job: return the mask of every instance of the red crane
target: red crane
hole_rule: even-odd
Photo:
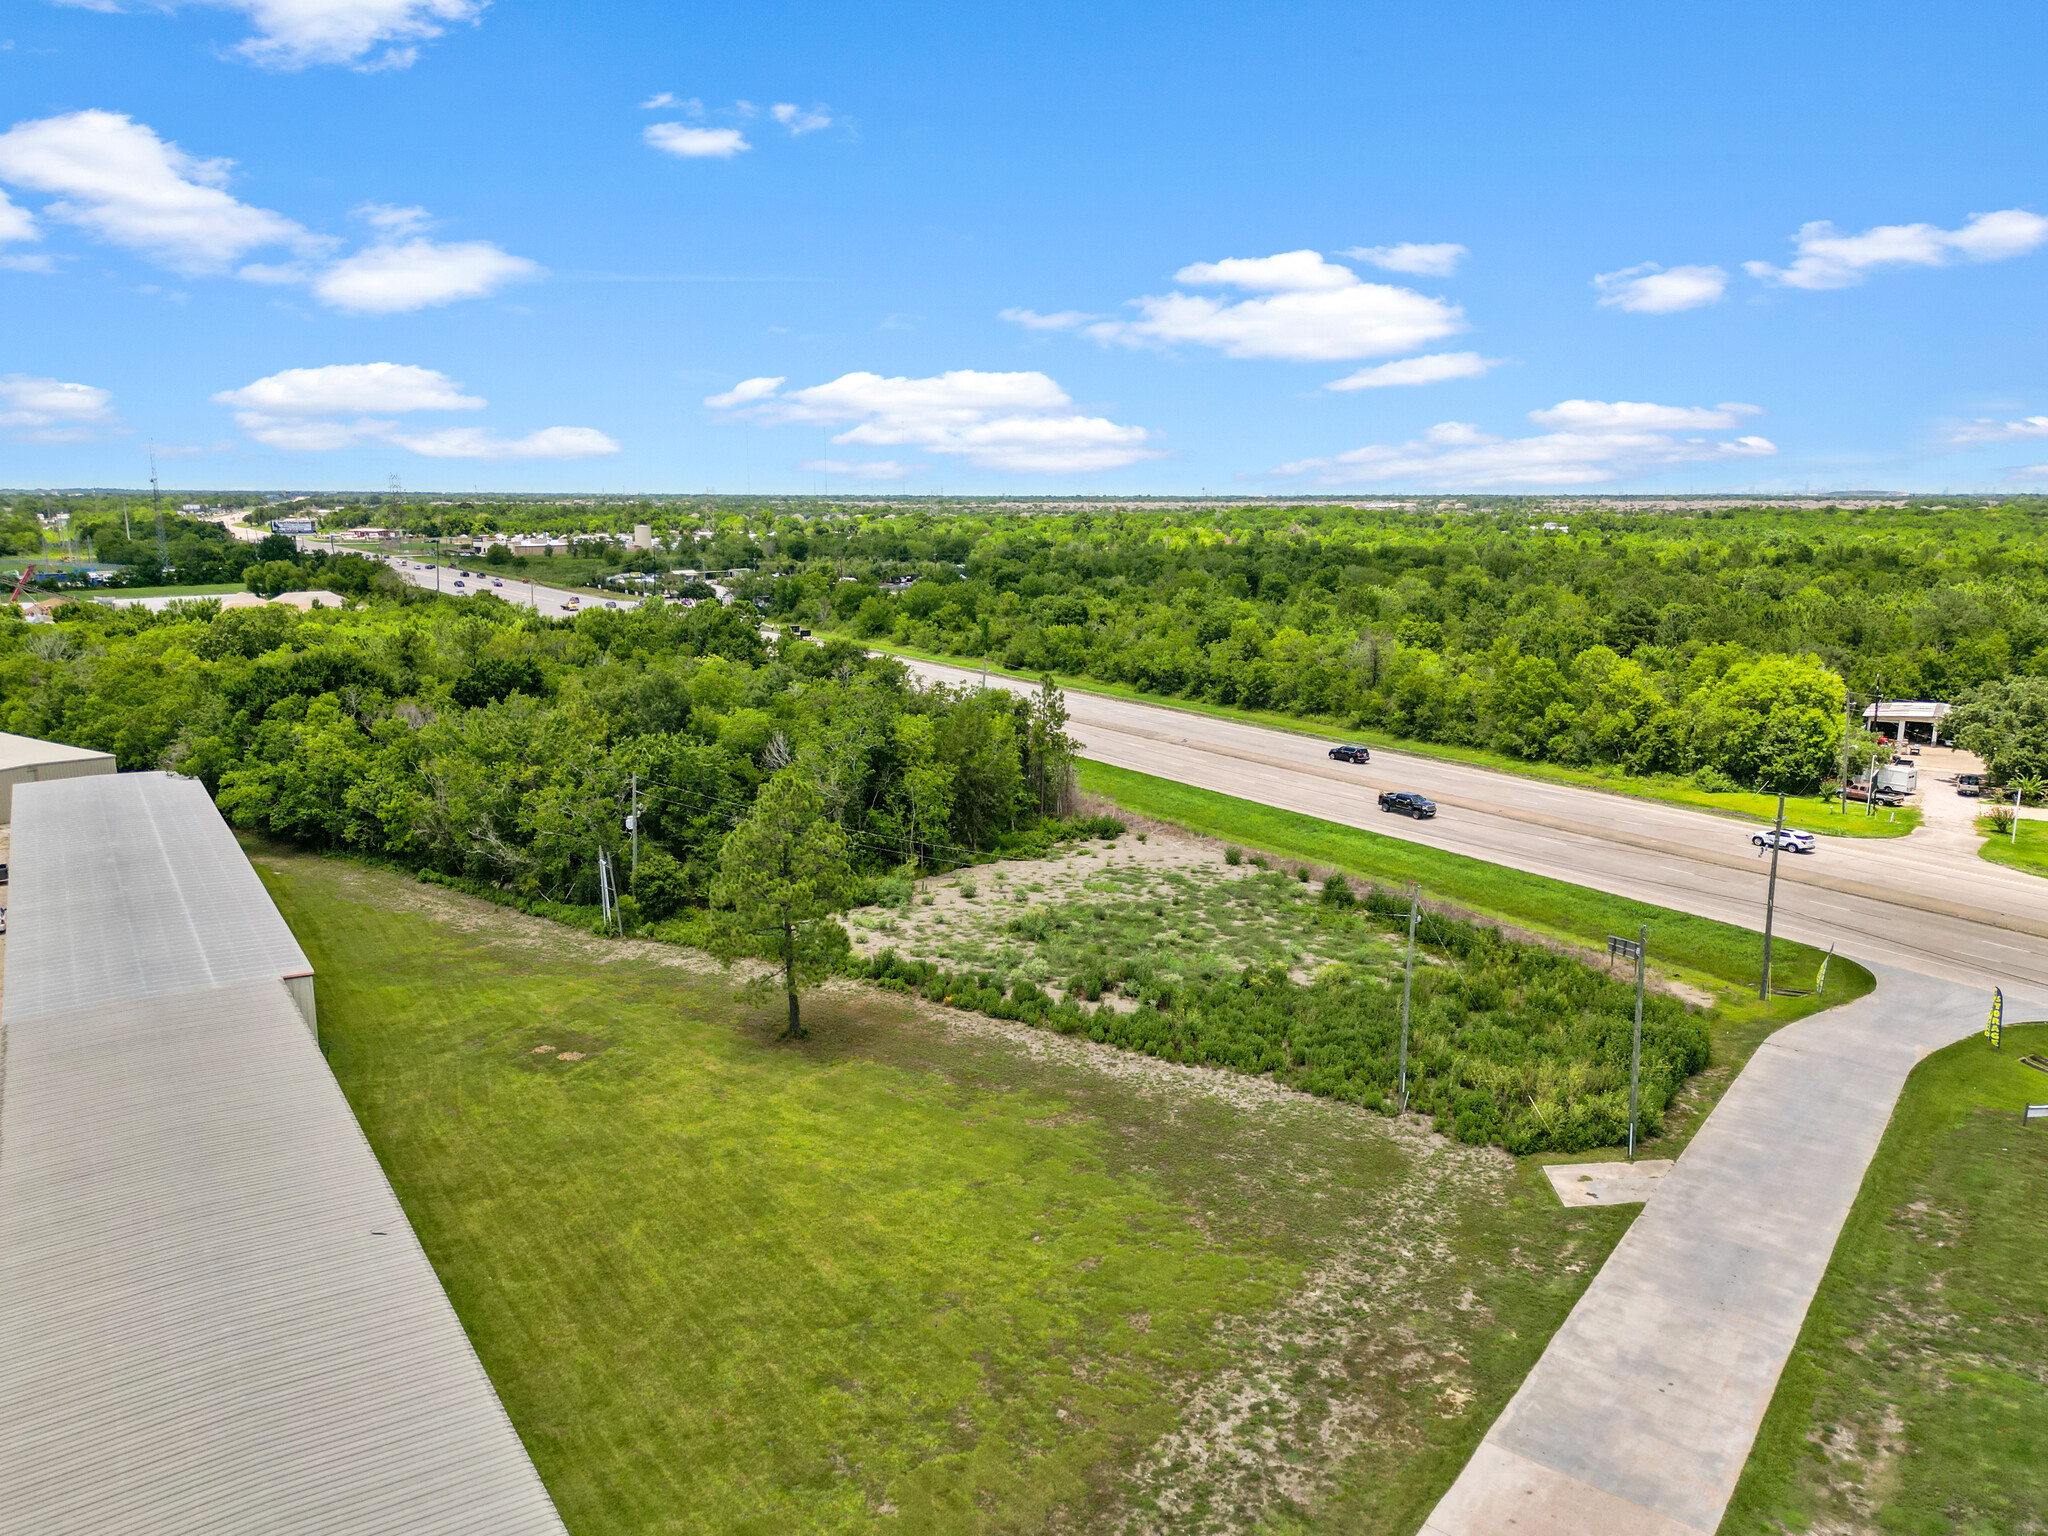
[[[7,601],[11,605],[18,603],[23,589],[36,573],[36,568],[32,563],[25,567],[15,585]]]

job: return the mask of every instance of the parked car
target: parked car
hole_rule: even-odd
[[[1816,844],[1813,834],[1792,829],[1777,829],[1773,828],[1753,835],[1750,841],[1759,848],[1769,848],[1775,840],[1779,848],[1786,851],[1809,854],[1815,852]]]
[[[1956,792],[1960,797],[1971,798],[1981,798],[1984,792],[1984,788],[1980,781],[1976,781],[1973,776],[1966,776],[1959,779]]]
[[[1419,793],[1402,791],[1386,791],[1378,796],[1378,807],[1384,812],[1405,814],[1417,819],[1430,819],[1435,817],[1437,809],[1434,803]]]
[[[1343,762],[1356,763],[1366,763],[1370,761],[1370,751],[1362,745],[1343,744],[1330,749],[1328,754],[1330,758]]]
[[[1850,784],[1838,792],[1847,801],[1861,804],[1873,801],[1879,806],[1897,807],[1905,804],[1907,797],[1899,792],[1880,786],[1874,792],[1865,784]]]

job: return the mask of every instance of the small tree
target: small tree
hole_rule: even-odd
[[[779,1038],[804,1038],[799,1005],[799,989],[815,984],[848,947],[846,932],[831,916],[851,895],[853,874],[842,829],[825,818],[818,792],[796,769],[785,769],[764,784],[749,815],[728,835],[721,850],[719,873],[712,885],[711,951],[728,965],[741,957],[762,956],[777,966],[788,1006],[788,1023]],[[757,977],[740,989],[743,999],[762,1002],[779,983],[773,973]]]

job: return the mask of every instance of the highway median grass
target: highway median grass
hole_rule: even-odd
[[[1923,1060],[1909,1079],[1838,1243],[1720,1530],[1724,1536],[1776,1536],[1783,1531],[1871,1531],[1999,1536],[2039,1529],[2048,1500],[2048,1272],[2042,1261],[2044,1211],[2048,1211],[2048,1129],[2022,1126],[2021,1106],[2048,1100],[2048,1077],[2021,1065],[2021,1055],[2048,1053],[2048,1023],[2011,1026],[1996,1053],[1981,1036],[1960,1042]]]
[[[1556,764],[1531,762],[1498,753],[1397,737],[1379,731],[1358,729],[1338,719],[1242,708],[1159,694],[1079,675],[1052,674],[1059,687],[1207,716],[1245,722],[1330,741],[1350,741],[1414,756],[1464,764],[1532,779],[1666,803],[1746,821],[1775,822],[1776,795],[1742,790],[1711,792],[1673,775],[1631,775],[1616,769],[1578,769]],[[1823,835],[1868,838],[1904,837],[1920,825],[1922,812],[1915,806],[1866,814],[1860,805],[1843,811],[1839,802],[1818,796],[1787,796],[1786,826]],[[979,668],[981,659],[921,651],[894,643],[854,637],[850,631],[818,629],[817,634],[856,641],[875,651],[957,667]],[[989,676],[1034,683],[1038,676],[991,669]]]

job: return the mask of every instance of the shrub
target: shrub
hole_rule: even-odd
[[[1345,909],[1354,907],[1358,902],[1345,876],[1340,872],[1333,872],[1323,881],[1320,899],[1323,904],[1330,907]]]
[[[1232,844],[1224,849],[1224,859],[1227,865],[1238,866],[1243,862],[1244,856],[1243,850]]]

